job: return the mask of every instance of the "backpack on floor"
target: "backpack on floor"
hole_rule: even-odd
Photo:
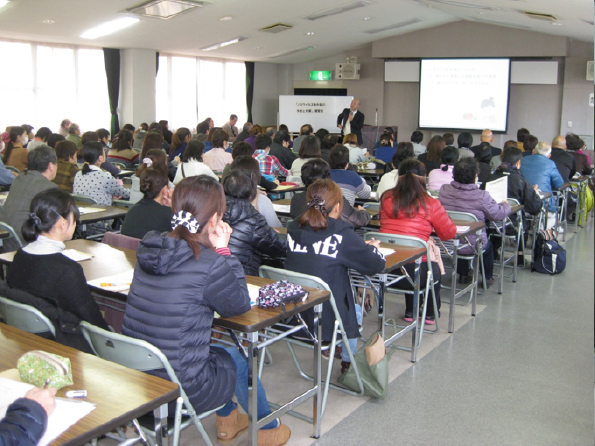
[[[540,273],[553,275],[561,273],[565,269],[566,263],[566,250],[557,242],[556,233],[553,229],[547,230],[540,230],[536,238],[534,250],[534,260],[531,266],[531,272],[536,271]]]

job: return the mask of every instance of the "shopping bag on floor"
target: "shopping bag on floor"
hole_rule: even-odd
[[[365,342],[364,347],[357,351],[354,357],[355,363],[359,372],[363,385],[365,395],[377,398],[385,398],[388,386],[388,373],[389,375],[388,362],[389,358],[386,354],[383,337],[378,333],[376,333]],[[339,383],[347,387],[356,391],[360,391],[355,371],[355,367],[351,366],[339,379]]]

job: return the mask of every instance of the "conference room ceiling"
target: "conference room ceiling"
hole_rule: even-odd
[[[462,20],[474,21],[568,37],[577,40],[594,42],[594,0],[370,0],[366,1],[346,0],[210,0],[203,6],[167,20],[140,16],[140,21],[128,28],[94,40],[89,40],[78,37],[84,32],[104,22],[131,15],[126,10],[145,2],[141,0],[13,0],[0,9],[0,38],[8,39],[71,44],[100,47],[153,49],[165,53],[279,63],[298,63],[338,54],[380,39]],[[345,12],[313,20],[305,18],[325,11],[355,3],[364,5]],[[540,20],[526,16],[522,11],[527,11],[555,15],[558,21]],[[237,38],[247,38],[241,42],[210,51],[200,49]],[[260,29],[279,23],[290,25],[289,29],[276,33],[265,32]],[[283,56],[284,51],[299,50],[292,55]],[[222,22],[222,17],[233,17]]]

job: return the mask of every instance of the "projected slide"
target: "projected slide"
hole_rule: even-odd
[[[510,66],[510,59],[423,59],[421,63],[420,83],[419,128],[439,129],[481,130],[488,128],[494,131],[506,131],[507,124]]]

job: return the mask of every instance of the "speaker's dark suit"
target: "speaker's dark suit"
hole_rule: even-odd
[[[350,124],[351,128],[351,132],[357,136],[358,142],[361,145],[363,142],[361,129],[363,128],[364,122],[364,114],[358,110]],[[338,116],[337,121],[337,125],[342,125],[341,136],[344,137],[344,128],[349,116],[350,112],[350,108],[345,108],[342,113]]]

